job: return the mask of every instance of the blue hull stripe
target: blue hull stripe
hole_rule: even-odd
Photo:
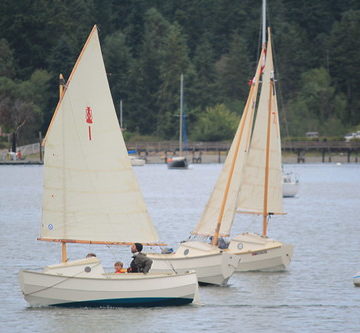
[[[352,277],[354,278],[360,278],[360,275],[356,276]]]
[[[67,307],[143,307],[166,306],[174,306],[185,305],[190,303],[194,300],[187,298],[126,298],[122,299],[109,299],[88,301],[74,302],[65,303],[57,304],[53,304],[50,306]]]

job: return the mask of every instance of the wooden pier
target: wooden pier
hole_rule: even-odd
[[[287,141],[282,143],[282,148],[283,154],[295,154],[297,163],[305,163],[307,158],[315,154],[321,157],[321,163],[332,162],[334,155],[339,155],[346,156],[346,162],[351,163],[351,162],[358,163],[360,158],[360,141],[352,141],[348,142],[342,141],[295,141],[293,142]],[[227,155],[231,142],[189,142],[186,147],[187,155],[191,155],[192,163],[202,163],[204,155],[212,154],[218,155],[218,162],[220,163],[223,155]],[[160,141],[162,142],[127,143],[127,149],[136,151],[141,156],[145,158],[150,155],[156,153],[162,153],[165,159],[169,156],[178,154],[178,141]]]
[[[284,141],[282,144],[283,160],[287,163],[329,163],[333,162],[350,163],[359,163],[360,159],[360,141],[328,141]],[[186,155],[190,163],[194,164],[201,163],[223,163],[230,148],[231,142],[189,142],[186,146],[183,153]],[[126,144],[129,151],[134,151],[137,155],[146,159],[150,163],[166,163],[167,158],[179,154],[178,141],[162,141],[158,142],[127,142]],[[27,145],[19,148],[22,153],[24,160],[19,160],[13,161],[6,159],[6,150],[0,157],[0,164],[42,164],[42,159],[43,155],[39,150],[39,144]]]

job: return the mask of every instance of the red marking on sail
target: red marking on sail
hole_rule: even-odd
[[[93,122],[92,114],[92,110],[91,107],[87,106],[85,109],[86,113],[86,122],[90,124],[94,123]]]
[[[90,106],[88,106],[85,108],[86,116],[86,123],[91,124],[93,124],[92,110]],[[92,139],[91,127],[89,124],[88,129],[88,135],[90,142]]]

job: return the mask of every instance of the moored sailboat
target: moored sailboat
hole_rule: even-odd
[[[182,156],[183,150],[183,139],[184,123],[183,102],[183,74],[181,74],[180,81],[180,105],[179,126],[179,156],[173,156],[167,159],[167,165],[169,169],[187,169],[188,167],[188,161],[186,157]]]
[[[195,272],[158,274],[128,273],[122,274],[106,273],[99,258],[87,258],[70,261],[67,256],[67,243],[121,245],[127,245],[138,242],[148,245],[159,245],[157,232],[151,221],[129,160],[126,148],[117,119],[106,75],[96,26],[94,26],[76,63],[55,111],[45,139],[43,213],[39,240],[61,243],[61,263],[45,267],[41,270],[21,270],[19,278],[25,300],[32,306],[148,306],[175,305],[191,303],[197,295],[198,285]],[[112,153],[120,150],[119,154]]]
[[[231,238],[226,252],[238,255],[240,260],[236,271],[274,270],[282,270],[290,263],[294,246],[267,238],[268,218],[274,215],[283,214],[282,193],[281,144],[272,52],[270,29],[268,31],[268,40],[266,44],[265,31],[265,0],[263,6],[263,46],[255,75],[252,81],[248,98],[236,133],[223,168],[201,218],[193,234],[203,236],[212,236],[212,245],[219,245],[219,239],[230,236],[231,230],[236,213],[247,214],[253,214],[262,216],[262,234],[244,233]]]

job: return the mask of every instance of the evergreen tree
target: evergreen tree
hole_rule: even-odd
[[[289,116],[288,120],[290,125],[289,128],[290,135],[297,136],[304,136],[306,131],[316,131],[330,135],[339,135],[344,129],[341,120],[341,115],[344,111],[346,106],[346,101],[344,97],[336,92],[331,82],[331,77],[325,68],[316,68],[302,74],[301,81],[301,89],[297,97],[289,104]],[[335,122],[337,125],[333,126]]]
[[[139,132],[146,134],[155,133],[159,107],[157,94],[161,84],[160,71],[165,45],[166,38],[169,31],[170,25],[156,9],[151,9],[146,13],[145,20],[145,29],[143,42],[140,56],[137,63],[137,67],[133,71],[135,75],[132,76],[132,92],[131,103],[133,108],[136,108],[138,114],[136,118],[138,122]]]
[[[197,46],[193,60],[194,67],[196,75],[192,91],[190,98],[192,104],[204,109],[209,106],[214,105],[218,100],[218,87],[217,85],[218,81],[217,74],[215,66],[215,59],[213,50],[210,43],[208,34],[205,34],[202,39],[202,42]]]
[[[15,65],[13,55],[13,53],[6,39],[0,39],[0,77],[3,76],[10,78],[14,77],[15,73]]]
[[[106,67],[109,83],[111,89],[112,95],[116,109],[119,113],[119,108],[120,100],[124,102],[124,118],[129,121],[131,114],[129,108],[125,108],[126,105],[128,105],[129,97],[131,94],[129,86],[131,71],[133,64],[133,59],[129,47],[127,47],[125,35],[120,31],[106,37],[104,43],[103,51],[104,55],[104,60]]]
[[[217,65],[219,73],[221,90],[226,100],[234,100],[238,101],[246,99],[249,89],[248,82],[253,74],[255,66],[250,65],[244,40],[237,32],[232,35],[232,41],[230,45],[230,49],[228,54],[223,55]]]
[[[162,82],[158,93],[159,101],[159,112],[157,122],[157,133],[165,138],[175,138],[178,134],[177,128],[179,109],[179,96],[180,76],[183,72],[186,78],[186,74],[187,70],[190,66],[190,61],[188,55],[188,51],[185,39],[181,32],[180,28],[177,24],[173,24],[170,28],[165,40],[164,47],[162,54],[163,56],[160,68],[160,77]]]
[[[329,56],[330,70],[339,88],[346,96],[349,104],[345,118],[346,122],[352,125],[360,124],[360,116],[359,112],[360,106],[360,77],[358,73],[360,72],[360,66],[357,60],[360,53],[360,10],[355,11],[351,10],[344,13],[342,20],[334,25],[329,41]]]

